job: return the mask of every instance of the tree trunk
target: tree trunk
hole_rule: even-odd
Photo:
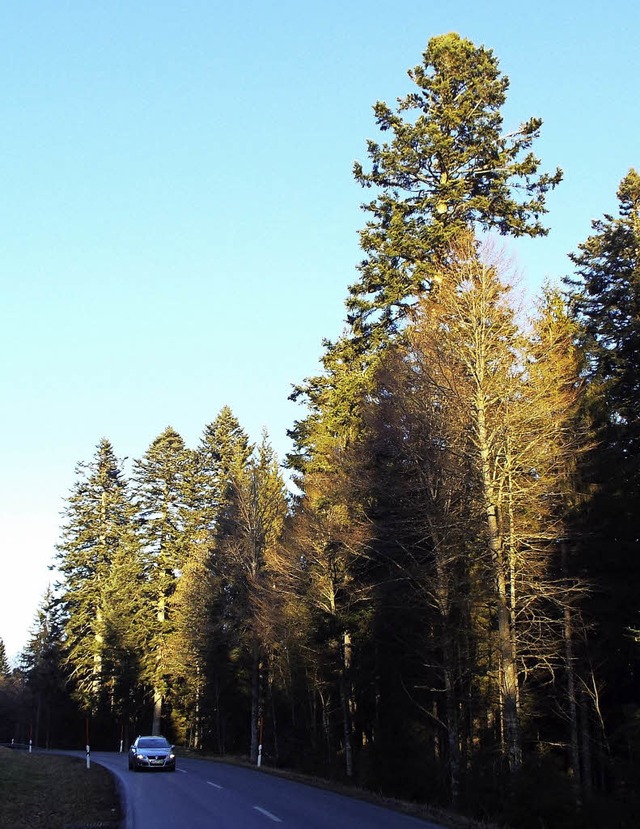
[[[591,745],[591,738],[589,716],[589,711],[590,703],[588,693],[587,695],[582,687],[580,693],[579,715],[580,725],[582,755],[581,772],[582,770],[581,778],[584,792],[586,797],[590,793],[592,788],[593,774]]]
[[[162,694],[158,681],[162,670],[162,645],[161,645],[156,656],[156,684],[154,688],[152,731],[152,735],[157,736],[161,735],[161,726],[162,704],[163,701]],[[165,605],[165,598],[162,594],[158,600],[157,619],[161,628],[166,618]]]
[[[257,763],[259,752],[259,741],[260,719],[262,715],[260,693],[260,664],[259,645],[256,639],[254,638],[252,650],[251,685],[251,723],[250,746],[250,759],[252,763]]]
[[[161,692],[158,688],[154,688],[153,707],[152,735],[157,736],[161,735],[161,726],[162,704],[162,696]]]
[[[442,649],[443,679],[448,750],[447,759],[451,804],[455,809],[459,800],[459,779],[460,767],[459,730],[456,703],[454,693],[454,651],[449,624],[450,606],[449,581],[446,563],[443,556],[443,543],[437,528],[431,520],[429,526],[434,545],[436,580],[436,597],[441,626],[440,636]]]
[[[569,606],[564,607],[564,637],[567,680],[567,694],[569,706],[570,734],[570,757],[569,770],[577,806],[581,807],[581,777],[578,730],[578,723],[574,672],[571,612]]]
[[[502,705],[502,716],[507,759],[511,771],[515,771],[520,767],[522,760],[520,737],[518,702],[518,686],[513,634],[511,628],[508,590],[504,559],[503,540],[500,536],[494,487],[491,476],[490,449],[486,426],[485,404],[481,391],[476,396],[476,411],[477,417],[476,434],[481,460],[482,490],[486,520],[487,539],[493,565],[496,590],[498,633],[498,651],[500,663],[500,673]]]
[[[220,707],[220,682],[216,677],[215,684],[215,720],[217,744],[219,754],[226,754],[226,746],[222,723],[222,717]]]
[[[95,615],[95,625],[94,646],[95,648],[93,660],[93,674],[92,689],[94,701],[94,705],[97,705],[100,698],[102,687],[103,661],[104,639],[102,632],[102,611],[98,605]]]
[[[460,759],[457,710],[453,690],[452,673],[450,667],[445,662],[444,671],[445,702],[448,746],[448,759],[450,794],[452,807],[457,808],[459,801],[459,791]],[[445,659],[448,659],[448,654],[445,654]]]
[[[320,698],[321,706],[322,724],[325,745],[329,755],[332,751],[332,734],[331,729],[330,706],[331,697],[330,693],[325,697],[325,693],[320,686],[318,689],[318,694]]]
[[[567,683],[567,696],[569,707],[570,736],[569,769],[576,803],[579,808],[582,802],[582,791],[580,760],[578,714],[576,697],[573,649],[573,635],[571,609],[567,603],[564,608],[564,626],[563,630]],[[561,568],[563,577],[567,576],[567,568],[566,559],[567,555],[565,542],[561,540]]]
[[[279,751],[278,728],[278,723],[275,702],[273,691],[273,679],[272,674],[270,671],[269,680],[269,694],[271,706],[271,717],[273,733],[273,755],[276,763],[279,763]]]
[[[344,748],[345,768],[346,776],[350,779],[353,775],[353,755],[352,738],[351,715],[351,698],[348,675],[351,667],[351,638],[349,633],[345,632],[343,636],[343,664],[340,679],[340,689],[341,703],[343,718],[343,734]]]
[[[194,724],[193,747],[197,750],[201,748],[201,733],[202,729],[201,722],[201,675],[200,666],[197,664],[196,671],[197,678],[196,685],[196,696],[194,716]]]

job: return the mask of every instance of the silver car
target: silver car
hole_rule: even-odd
[[[163,736],[138,736],[130,748],[128,756],[128,766],[130,770],[136,771],[140,769],[154,769],[175,771],[176,765],[176,760],[173,747]]]

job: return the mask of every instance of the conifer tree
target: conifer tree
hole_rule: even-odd
[[[587,598],[588,587],[571,558],[575,557],[576,539],[573,535],[573,518],[583,495],[580,490],[578,467],[588,447],[588,434],[581,411],[584,402],[583,353],[578,344],[580,327],[570,313],[565,299],[558,288],[545,284],[532,321],[528,350],[526,398],[530,412],[527,427],[535,440],[526,461],[536,472],[536,479],[543,491],[530,498],[534,482],[527,488],[528,506],[534,506],[535,512],[529,525],[534,527],[529,543],[543,549],[551,546],[554,560],[552,566],[560,593],[553,597],[562,626],[565,683],[561,685],[557,703],[569,722],[568,767],[577,803],[581,802],[584,747],[579,738],[579,716],[587,716],[585,711],[580,712],[578,686],[585,678],[582,639],[578,634],[582,626],[581,610]]]
[[[172,678],[172,699],[174,726],[179,727],[178,739],[191,748],[202,749],[205,734],[215,732],[215,699],[220,700],[215,688],[219,686],[220,663],[216,658],[220,650],[218,639],[222,621],[218,616],[222,588],[221,581],[214,571],[211,542],[201,536],[192,539],[171,603],[173,623],[167,638],[167,672]]]
[[[0,743],[7,743],[16,737],[21,719],[21,714],[24,709],[24,699],[25,691],[19,677],[18,671],[11,672],[4,642],[0,637]]]
[[[580,556],[573,565],[585,571],[594,588],[587,606],[587,622],[592,629],[592,657],[599,667],[604,690],[601,705],[610,712],[604,725],[633,740],[634,722],[625,723],[628,706],[636,704],[640,692],[638,648],[628,631],[638,629],[639,607],[635,585],[640,577],[637,517],[640,512],[640,318],[640,174],[631,168],[618,186],[618,215],[607,214],[592,223],[592,233],[570,257],[575,267],[575,275],[567,280],[573,314],[581,330],[580,340],[585,352],[584,376],[587,382],[585,416],[591,431],[590,449],[578,467],[588,495],[580,506],[573,529],[577,537]]]
[[[69,690],[74,686],[70,676],[70,668],[65,663],[64,632],[64,619],[53,591],[49,586],[38,608],[27,644],[21,655],[20,666],[25,678],[25,688],[31,708],[30,717],[34,745],[46,747],[67,745],[71,736],[68,732],[69,722],[77,716],[77,707],[73,704]]]
[[[130,581],[121,578],[119,563],[133,553],[131,532],[132,509],[120,462],[115,456],[111,443],[104,438],[99,444],[92,462],[79,464],[76,471],[78,479],[67,501],[62,537],[57,547],[57,567],[62,575],[60,593],[65,613],[65,647],[78,697],[87,712],[106,702],[107,689],[113,699],[114,672],[117,668],[108,652],[113,641],[107,622],[113,610],[111,602],[114,590],[130,591]]]
[[[295,595],[299,604],[296,616],[305,629],[305,650],[308,672],[314,679],[311,690],[321,708],[325,742],[329,746],[342,745],[344,768],[347,778],[355,774],[353,713],[355,709],[353,682],[355,673],[354,656],[357,647],[358,615],[371,598],[365,575],[369,530],[352,477],[357,471],[348,464],[356,455],[342,451],[331,469],[308,471],[303,481],[305,490],[292,521],[287,550],[275,565],[280,575],[278,582],[289,595]]]
[[[196,453],[197,498],[196,507],[203,512],[199,520],[202,527],[209,530],[214,536],[224,531],[224,517],[229,506],[232,471],[245,465],[251,454],[253,448],[246,433],[229,406],[223,406],[214,421],[206,426],[200,440]]]
[[[294,441],[294,450],[286,460],[298,475],[296,482],[302,491],[291,525],[292,542],[286,545],[288,554],[292,559],[285,581],[293,594],[297,592],[308,627],[306,633],[314,645],[305,649],[309,664],[308,671],[314,678],[313,693],[323,711],[322,722],[327,746],[343,745],[344,770],[349,778],[355,774],[353,719],[353,685],[356,626],[354,620],[369,594],[364,565],[370,533],[362,501],[368,498],[366,464],[362,452],[367,397],[375,391],[374,370],[378,358],[365,355],[347,335],[333,344],[325,342],[326,350],[322,359],[324,374],[310,379],[294,390],[293,399],[306,402],[308,413],[289,433]],[[336,734],[329,711],[339,712],[339,726]]]
[[[167,427],[152,443],[143,457],[134,462],[133,489],[138,521],[138,538],[144,562],[144,590],[148,599],[147,606],[152,609],[145,620],[146,646],[146,658],[144,668],[147,682],[153,688],[153,713],[152,734],[160,733],[163,701],[166,700],[171,683],[167,642],[175,623],[171,610],[171,603],[178,580],[184,568],[189,544],[187,532],[189,511],[192,505],[193,492],[191,482],[194,468],[193,453],[187,449],[181,436],[172,427]]]
[[[576,269],[576,278],[567,280],[573,288],[572,303],[574,313],[584,330],[584,347],[587,355],[586,374],[589,382],[592,415],[599,443],[606,446],[609,454],[614,453],[621,473],[618,480],[622,489],[640,493],[640,417],[637,412],[640,395],[640,231],[640,175],[632,168],[622,181],[618,189],[619,213],[617,217],[607,214],[601,219],[593,222],[593,233],[571,257]]]
[[[363,187],[375,189],[377,196],[362,207],[370,217],[361,233],[361,245],[366,257],[360,266],[360,278],[351,288],[347,305],[356,335],[375,333],[376,327],[387,330],[405,315],[420,294],[429,290],[440,260],[445,259],[456,236],[473,228],[514,236],[536,236],[548,233],[539,218],[546,212],[546,194],[560,182],[563,173],[538,174],[539,162],[530,149],[542,126],[540,118],[531,118],[514,131],[504,133],[502,111],[510,81],[502,74],[493,51],[452,33],[431,38],[420,64],[407,73],[417,88],[400,99],[395,111],[382,101],[373,106],[378,128],[392,137],[382,145],[370,140],[367,149],[371,166],[367,172],[359,162],[354,165],[354,176]]]
[[[213,422],[206,425],[197,448],[193,454],[193,467],[187,478],[191,492],[190,507],[185,513],[185,550],[184,563],[172,602],[174,620],[168,644],[175,689],[174,714],[181,718],[185,741],[195,747],[201,747],[205,733],[215,734],[219,750],[223,751],[224,742],[222,724],[226,698],[223,678],[228,675],[229,649],[229,619],[232,615],[230,585],[232,581],[229,564],[218,542],[224,533],[230,507],[232,470],[245,464],[251,452],[248,438],[229,406],[224,406]]]
[[[293,397],[307,404],[310,413],[291,430],[296,448],[288,460],[302,474],[299,516],[310,510],[310,494],[322,493],[316,503],[367,519],[370,537],[351,563],[366,551],[370,571],[353,588],[357,591],[381,577],[398,591],[376,591],[382,602],[402,602],[400,575],[421,584],[431,606],[425,623],[441,630],[439,645],[425,659],[440,660],[449,744],[451,794],[455,798],[458,782],[457,692],[462,692],[459,654],[476,647],[474,670],[500,676],[498,685],[484,681],[477,717],[496,712],[504,739],[504,754],[512,770],[519,768],[522,756],[519,669],[524,630],[515,630],[517,585],[522,576],[514,546],[527,533],[524,510],[513,527],[507,519],[509,498],[522,502],[527,477],[521,466],[516,486],[515,467],[527,441],[515,442],[523,411],[517,404],[523,388],[522,340],[493,267],[480,261],[473,237],[489,231],[512,236],[538,236],[548,233],[542,223],[548,193],[561,181],[561,171],[539,173],[540,163],[531,150],[543,122],[534,117],[512,132],[503,130],[502,110],[509,84],[492,52],[452,33],[431,39],[421,64],[409,72],[415,90],[399,100],[395,110],[380,101],[374,108],[377,125],[389,138],[385,143],[368,142],[369,169],[356,162],[355,179],[375,194],[363,207],[369,218],[361,233],[362,261],[358,280],[349,288],[347,331],[334,343],[326,342],[322,373],[296,389]],[[419,424],[418,400],[402,401],[390,373],[398,369],[406,381],[406,397],[415,395],[422,382],[410,367],[392,363],[417,318],[430,341],[429,352],[451,345],[444,376],[434,381]],[[465,643],[445,641],[454,621],[462,627],[472,616],[454,601],[458,578],[468,591],[477,589],[477,607],[492,607],[484,619],[491,633],[480,637],[480,619]],[[460,314],[466,300],[467,322],[457,319],[455,334],[442,320],[441,282],[451,280],[449,313]],[[447,455],[448,469],[466,472],[458,490],[437,466],[448,453],[439,450],[455,438],[459,445]],[[423,498],[421,503],[400,481],[409,471]],[[532,585],[546,573],[546,558],[540,554],[535,579],[533,566],[528,571]],[[445,426],[443,411],[453,418],[445,435],[429,433]],[[422,445],[405,429],[409,423],[422,435]],[[491,354],[472,353],[473,343],[489,348]],[[475,312],[487,325],[472,331]],[[410,419],[400,410],[405,402],[413,409]],[[386,630],[390,623],[380,611],[377,617]],[[464,566],[464,555],[473,556],[473,566]],[[462,492],[475,499],[463,505]],[[397,440],[397,458],[389,453]]]
[[[237,599],[236,571],[225,547],[228,538],[235,533],[237,508],[235,481],[248,462],[254,447],[230,407],[224,405],[214,420],[205,427],[195,454],[195,499],[192,520],[196,535],[190,537],[192,546],[176,598],[181,609],[178,625],[179,650],[186,648],[190,655],[184,664],[191,664],[190,677],[186,681],[192,699],[197,689],[200,695],[201,729],[208,729],[219,751],[224,752],[228,746],[242,744],[236,736],[245,725],[244,710],[240,710],[237,677],[239,642],[238,616],[241,611]]]
[[[287,503],[284,485],[275,456],[265,433],[262,440],[250,458],[242,462],[242,453],[234,452],[229,471],[229,507],[224,518],[224,527],[219,549],[226,562],[228,577],[234,605],[231,609],[238,642],[247,664],[250,691],[251,759],[256,762],[258,755],[259,721],[263,715],[264,701],[263,679],[268,669],[272,624],[267,616],[268,604],[264,599],[269,592],[266,576],[269,559],[280,539],[287,510]]]
[[[491,50],[451,33],[430,39],[421,64],[408,72],[417,89],[399,99],[396,112],[382,101],[374,105],[377,126],[392,139],[381,145],[369,139],[367,149],[371,166],[368,172],[358,161],[354,166],[354,177],[363,187],[375,189],[377,196],[362,207],[370,217],[359,237],[365,258],[359,266],[360,278],[350,287],[347,305],[349,328],[337,342],[325,341],[324,374],[297,387],[291,397],[309,405],[311,414],[291,431],[296,447],[288,462],[301,467],[319,436],[314,426],[322,412],[331,434],[356,435],[360,402],[370,390],[378,352],[418,300],[441,275],[440,265],[447,262],[453,241],[461,234],[485,230],[513,236],[540,236],[549,232],[539,221],[546,212],[546,196],[561,180],[563,172],[538,173],[540,162],[530,150],[542,127],[540,118],[531,118],[513,132],[504,133],[502,112],[509,84]]]
[[[0,636],[0,677],[6,677],[9,675],[10,669],[5,646],[3,639]]]

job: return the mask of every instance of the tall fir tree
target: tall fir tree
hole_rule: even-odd
[[[546,211],[546,195],[561,181],[561,171],[539,174],[540,162],[530,150],[541,129],[541,119],[532,118],[510,134],[503,133],[502,109],[510,81],[500,73],[494,53],[452,33],[430,39],[421,64],[408,73],[416,88],[398,101],[396,112],[380,101],[373,107],[380,131],[391,134],[389,143],[368,142],[369,171],[356,162],[354,176],[363,187],[375,189],[375,198],[362,206],[369,218],[360,235],[365,258],[359,266],[360,278],[350,287],[347,305],[349,328],[336,343],[325,342],[324,373],[297,388],[292,396],[308,404],[309,414],[290,431],[296,447],[288,461],[305,476],[299,482],[303,490],[315,491],[322,476],[323,501],[350,514],[376,499],[373,492],[366,492],[366,482],[373,479],[363,472],[362,452],[369,439],[366,411],[368,399],[376,399],[376,376],[385,360],[384,351],[399,336],[415,312],[420,296],[430,292],[445,273],[457,240],[477,231],[495,231],[509,236],[538,236],[548,232],[539,219]],[[510,739],[513,765],[519,764],[519,736]],[[513,701],[517,692],[514,670],[510,670],[508,698]],[[348,463],[353,471],[347,488],[340,467]],[[515,713],[510,720],[512,732],[517,730]],[[382,524],[375,529],[385,535]],[[301,501],[308,510],[308,497]]]
[[[615,452],[620,489],[640,493],[640,417],[637,410],[640,397],[640,246],[640,175],[632,168],[621,182],[617,192],[619,211],[617,218],[608,214],[593,223],[593,234],[571,255],[577,278],[566,280],[574,289],[571,296],[573,310],[584,331],[583,344],[586,354],[586,373],[589,383],[591,402],[590,409],[599,442],[610,454]]]
[[[186,448],[183,438],[171,427],[167,427],[151,444],[143,457],[134,461],[133,480],[133,498],[137,510],[138,538],[144,563],[144,584],[142,588],[146,595],[147,614],[144,624],[146,639],[144,674],[153,696],[152,734],[159,734],[162,726],[163,703],[167,702],[171,684],[170,661],[167,646],[169,637],[176,624],[171,605],[178,581],[184,568],[189,547],[189,513],[193,505],[193,487],[194,455]]]
[[[537,548],[551,545],[554,549],[552,569],[561,593],[561,601],[555,600],[561,615],[563,648],[562,681],[556,683],[556,694],[550,696],[556,710],[562,711],[568,724],[567,767],[577,806],[581,805],[585,786],[588,751],[579,722],[589,716],[588,705],[581,703],[580,687],[587,687],[590,678],[586,669],[588,662],[583,633],[582,609],[588,598],[588,585],[584,578],[584,573],[575,560],[579,545],[573,534],[573,518],[583,497],[578,469],[588,447],[589,435],[581,411],[584,404],[584,353],[579,344],[579,325],[570,313],[566,300],[559,288],[545,283],[532,320],[527,345],[527,398],[531,407],[530,430],[536,437],[532,467],[536,469],[536,479],[543,488],[544,498],[531,498],[535,511],[534,520],[545,519],[544,533],[539,530],[532,539]]]
[[[64,633],[64,618],[59,604],[52,589],[48,588],[41,601],[26,645],[21,655],[21,667],[25,680],[25,691],[28,696],[30,726],[34,745],[47,748],[72,746],[77,738],[74,726],[78,716],[78,710],[72,699],[70,692],[74,684],[70,676],[70,668],[65,662]]]
[[[421,63],[407,73],[417,88],[398,100],[396,112],[383,102],[377,102],[373,108],[379,130],[392,136],[388,143],[368,142],[369,172],[356,162],[353,175],[362,186],[378,191],[376,197],[362,207],[370,217],[361,233],[361,245],[366,257],[359,267],[360,279],[351,286],[347,305],[356,335],[370,335],[393,328],[423,292],[428,291],[440,261],[446,259],[455,236],[472,228],[514,236],[536,236],[548,233],[539,218],[546,212],[546,195],[562,178],[561,171],[539,174],[539,161],[530,149],[542,126],[540,118],[531,118],[514,131],[504,133],[502,111],[509,83],[492,51],[450,32],[430,39]]]
[[[9,663],[4,642],[4,641],[0,636],[0,677],[8,677],[10,670]]]
[[[24,698],[26,691],[17,671],[11,672],[4,642],[0,637],[0,743],[8,743],[16,738],[21,739],[20,730],[25,728],[25,709]]]
[[[233,470],[245,465],[252,451],[248,437],[229,407],[224,405],[213,422],[206,425],[195,453],[192,479],[193,505],[187,516],[187,546],[184,568],[177,584],[174,600],[175,623],[169,645],[174,672],[181,689],[176,705],[186,740],[195,747],[200,747],[207,735],[216,735],[209,741],[222,752],[225,745],[223,722],[228,698],[232,699],[234,694],[228,685],[230,641],[229,619],[233,615],[230,565],[218,541],[227,531],[231,511]]]
[[[197,464],[197,483],[198,505],[203,511],[202,522],[203,526],[214,534],[221,532],[230,493],[230,482],[233,469],[242,467],[248,461],[253,448],[246,433],[229,406],[223,406],[214,421],[206,426],[202,435],[196,452]]]
[[[290,431],[296,445],[289,462],[301,468],[320,434],[314,427],[322,412],[331,433],[344,437],[357,433],[360,404],[370,389],[379,351],[401,326],[420,295],[429,291],[446,263],[455,239],[472,231],[493,231],[512,236],[540,236],[548,232],[539,219],[547,212],[546,196],[562,180],[562,172],[538,173],[540,162],[530,150],[542,127],[540,118],[531,118],[515,130],[504,134],[502,112],[509,83],[492,51],[450,32],[430,39],[421,63],[407,73],[417,88],[399,100],[396,112],[382,101],[373,106],[378,128],[393,137],[383,144],[368,140],[369,172],[358,161],[353,168],[356,181],[378,194],[362,208],[370,216],[359,237],[365,258],[359,266],[360,278],[350,287],[347,302],[349,328],[336,343],[325,341],[324,374],[297,387],[292,396],[308,404],[312,412]]]
[[[123,575],[120,565],[135,553],[132,544],[132,509],[121,463],[116,457],[111,443],[105,438],[99,442],[93,461],[77,465],[77,479],[67,502],[61,540],[57,546],[56,567],[61,574],[60,595],[65,613],[65,649],[70,665],[78,699],[87,712],[96,712],[113,703],[116,678],[119,667],[111,651],[115,641],[108,620],[113,617],[113,591],[131,597],[129,573]]]
[[[611,734],[622,744],[635,744],[635,709],[640,691],[640,653],[630,631],[640,627],[640,608],[635,587],[640,577],[640,545],[636,520],[640,510],[640,321],[640,175],[632,168],[622,180],[617,191],[618,215],[607,214],[592,223],[593,232],[571,257],[576,274],[566,280],[573,314],[581,329],[581,343],[585,352],[586,407],[585,416],[591,431],[591,447],[579,467],[589,497],[583,500],[573,530],[580,538],[576,564],[594,585],[586,617],[592,633],[592,659],[598,665],[603,697],[595,700],[606,712],[607,739],[601,741],[605,752],[611,748]]]
[[[276,458],[265,434],[250,458],[243,459],[243,452],[234,451],[229,469],[228,509],[224,518],[224,527],[220,538],[219,551],[226,561],[229,589],[233,597],[230,620],[234,628],[241,661],[245,665],[250,702],[250,757],[255,762],[258,756],[260,722],[264,714],[264,680],[269,668],[268,663],[273,627],[269,611],[269,602],[264,600],[270,591],[266,578],[269,558],[282,533],[287,509],[286,493]]]

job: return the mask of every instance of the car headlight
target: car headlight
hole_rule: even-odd
[[[140,760],[144,760],[145,758],[145,756],[141,754],[136,754],[136,759]]]
[[[171,753],[168,755],[168,759],[172,760],[175,759],[175,754]]]

